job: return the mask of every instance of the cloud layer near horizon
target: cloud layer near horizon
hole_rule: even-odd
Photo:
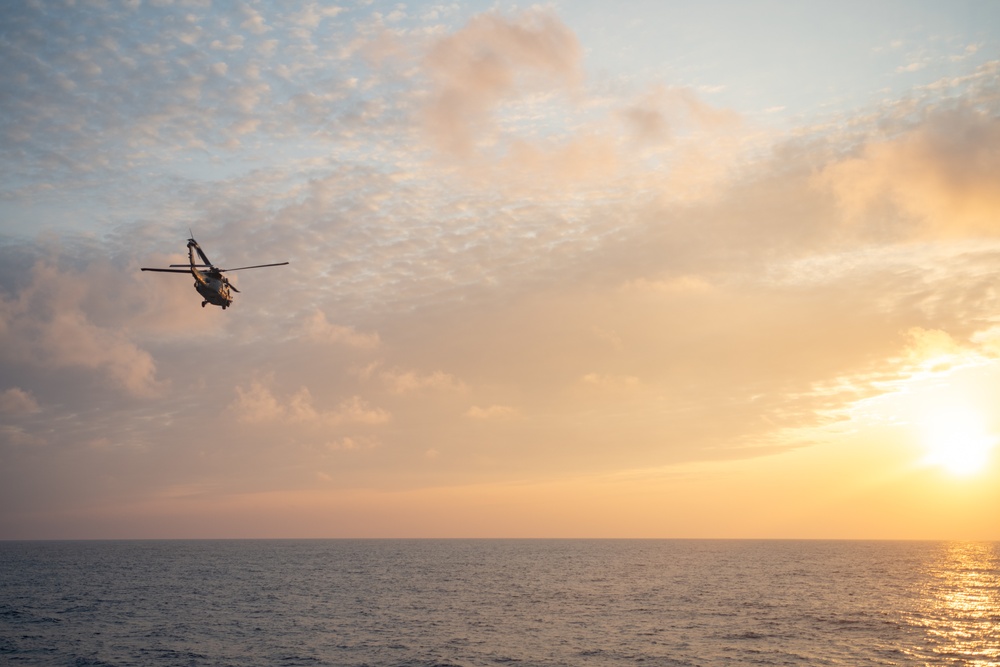
[[[158,7],[76,10],[75,20],[26,7],[11,17],[23,30],[1,40],[6,59],[3,146],[18,159],[3,162],[3,196],[11,228],[0,250],[0,454],[4,463],[2,530],[21,536],[38,516],[57,517],[65,508],[180,496],[214,497],[353,489],[407,489],[594,475],[704,461],[744,459],[807,446],[806,430],[848,418],[850,407],[937,362],[936,373],[960,364],[996,364],[998,295],[993,279],[1000,254],[1000,66],[993,60],[899,100],[777,133],[687,87],[655,80],[638,86],[590,82],[579,37],[554,12],[483,13],[445,31],[443,19],[373,12],[353,21],[313,5],[297,14],[267,14],[247,5],[231,16],[197,4],[185,11]],[[201,309],[187,278],[137,271],[181,260],[188,227],[221,267],[289,260],[291,266],[233,274],[241,293],[231,310]],[[29,226],[26,211],[47,216],[56,232]]]

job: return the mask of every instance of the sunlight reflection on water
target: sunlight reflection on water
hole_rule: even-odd
[[[930,651],[942,661],[982,667],[1000,665],[1000,545],[985,543],[952,543],[943,546],[940,556],[928,565],[928,576],[921,594],[925,605],[921,615],[921,623],[926,630]]]

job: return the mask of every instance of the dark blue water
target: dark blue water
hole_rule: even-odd
[[[605,540],[322,540],[314,541],[198,541],[0,542],[0,665],[338,665],[441,666],[936,665],[1000,665],[1000,543]]]

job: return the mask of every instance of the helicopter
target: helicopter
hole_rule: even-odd
[[[189,265],[179,264],[172,264],[170,268],[154,268],[142,267],[141,271],[180,273],[192,275],[195,280],[194,287],[203,298],[202,308],[209,304],[220,306],[224,310],[232,304],[233,300],[231,292],[240,292],[223,274],[228,271],[233,271],[286,265],[290,262],[284,262],[240,267],[229,269],[220,269],[213,265],[192,235],[188,240],[187,245],[189,257]],[[195,259],[195,251],[202,261],[198,264]]]

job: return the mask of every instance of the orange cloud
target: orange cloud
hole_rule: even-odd
[[[378,446],[378,440],[368,437],[348,437],[346,436],[326,443],[325,448],[328,452],[356,451],[364,449],[371,449]]]
[[[574,34],[551,13],[536,10],[525,12],[511,19],[493,13],[476,16],[461,30],[437,42],[430,50],[425,60],[425,67],[433,83],[429,101],[424,110],[424,123],[432,138],[442,150],[463,157],[469,157],[485,131],[491,128],[493,111],[505,99],[516,98],[527,90],[543,90],[543,86],[571,88],[581,80],[580,65],[582,50]]]
[[[26,414],[38,412],[40,408],[34,397],[28,392],[16,387],[14,387],[0,393],[0,414],[14,415],[21,414]]]
[[[338,343],[361,348],[374,348],[379,345],[380,339],[378,333],[361,333],[350,327],[329,323],[323,311],[317,310],[307,318],[304,327],[305,335],[312,340],[327,343]]]
[[[639,377],[624,375],[614,375],[594,373],[588,373],[581,377],[580,381],[585,385],[606,389],[617,390],[635,388],[640,385]]]
[[[939,329],[930,330],[920,327],[914,327],[907,331],[908,344],[905,350],[905,360],[914,371],[920,373],[936,373],[952,371],[963,366],[987,362],[994,357],[987,337],[984,345],[963,345],[947,332]]]
[[[690,88],[680,88],[657,85],[637,102],[618,113],[636,142],[642,144],[670,142],[678,131],[717,130],[738,127],[742,121],[738,113],[728,109],[719,109],[706,104]]]
[[[12,300],[0,295],[0,347],[7,358],[51,368],[75,367],[101,370],[116,383],[136,395],[151,395],[156,391],[155,364],[151,356],[132,342],[122,327],[116,328],[97,324],[88,312],[87,306],[101,298],[101,292],[114,282],[97,283],[101,273],[98,268],[95,275],[63,272],[51,264],[39,262],[31,270],[31,283]]]
[[[487,420],[492,419],[501,419],[513,417],[517,414],[517,410],[509,406],[499,405],[492,405],[485,408],[477,406],[470,407],[465,414],[469,417],[475,419]]]
[[[853,219],[859,219],[881,204],[888,203],[903,213],[923,223],[922,232],[947,235],[984,234],[1000,234],[1000,186],[1000,120],[991,114],[967,108],[936,113],[914,128],[897,137],[868,143],[857,156],[834,163],[821,171],[816,181],[819,186],[834,193],[846,214]]]
[[[23,427],[19,426],[0,425],[0,444],[8,444],[14,446],[43,446],[47,444],[46,439],[32,433]]]
[[[620,162],[614,142],[609,138],[594,134],[584,134],[563,142],[542,143],[519,140],[511,140],[509,153],[503,163],[515,174],[525,171],[573,181],[612,176]]]
[[[247,423],[321,424],[336,425],[347,423],[380,424],[389,421],[392,416],[386,410],[371,407],[357,395],[341,402],[335,410],[319,410],[314,406],[312,396],[308,388],[303,387],[283,401],[278,398],[260,382],[254,381],[247,390],[240,386],[236,387],[237,399],[230,405],[230,409],[236,413],[240,421]]]
[[[731,169],[744,148],[741,115],[731,110],[712,107],[690,89],[657,85],[633,103],[621,105],[606,98],[587,97],[583,89],[582,50],[571,30],[552,15],[537,9],[509,18],[492,13],[476,17],[460,31],[439,40],[430,49],[423,65],[431,83],[420,119],[432,143],[443,153],[463,160],[463,175],[490,188],[513,188],[521,199],[541,200],[553,197],[563,186],[586,184],[604,191],[627,178],[633,189],[642,179],[676,199],[703,199]]]
[[[464,383],[450,374],[439,371],[423,375],[413,371],[405,371],[391,370],[381,372],[381,377],[393,393],[402,394],[423,389],[439,389],[457,391],[465,391],[466,387]]]

